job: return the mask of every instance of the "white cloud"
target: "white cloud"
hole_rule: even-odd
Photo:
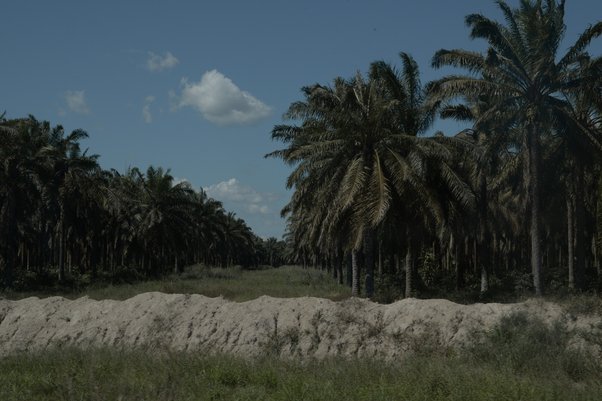
[[[230,179],[204,188],[205,192],[211,197],[221,201],[230,202],[241,205],[251,214],[268,214],[269,210],[268,206],[264,204],[265,200],[265,197],[254,189],[253,188],[241,185],[239,181],[235,178]]]
[[[230,179],[210,186],[204,189],[208,195],[219,200],[236,201],[247,201],[253,203],[257,203],[263,200],[262,196],[258,192],[251,188],[242,186],[236,178],[232,178]]]
[[[256,234],[265,238],[273,236],[280,238],[284,230],[285,221],[281,219],[279,211],[282,207],[286,197],[283,193],[260,192],[253,188],[245,185],[235,178],[232,178],[204,188],[203,189],[207,195],[223,203],[225,210],[234,212],[246,221]]]
[[[268,214],[269,212],[269,208],[265,205],[258,205],[252,204],[248,206],[249,213],[253,213]]]
[[[152,113],[150,109],[151,104],[154,102],[155,98],[154,96],[147,96],[144,100],[144,104],[142,110],[142,116],[144,121],[148,124],[152,123],[153,118]]]
[[[186,79],[182,80],[183,89],[178,103],[178,107],[191,107],[199,111],[206,120],[219,125],[250,124],[270,115],[272,109],[249,93],[238,88],[233,81],[215,69],[204,73],[199,82],[189,83]]]
[[[65,98],[67,105],[68,109],[73,112],[79,114],[89,114],[90,111],[87,105],[85,97],[85,93],[82,89],[81,91],[67,91],[65,94]]]
[[[169,52],[166,52],[164,56],[159,55],[152,52],[148,52],[147,67],[150,71],[160,71],[172,68],[176,66],[179,62],[179,60]]]

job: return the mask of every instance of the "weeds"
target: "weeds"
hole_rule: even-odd
[[[266,400],[433,400],[479,401],[484,400],[602,400],[602,384],[589,369],[578,374],[584,380],[577,386],[571,378],[558,372],[556,365],[549,366],[548,374],[543,376],[529,368],[518,374],[503,363],[499,365],[487,362],[474,365],[474,359],[436,355],[408,357],[401,362],[387,362],[376,360],[347,359],[307,360],[299,362],[268,356],[252,361],[225,355],[206,355],[199,353],[124,351],[105,349],[84,350],[67,349],[0,358],[0,397],[3,401],[56,400],[209,400],[213,399]],[[513,333],[516,327],[526,328],[522,321],[516,321],[502,329]],[[556,344],[553,340],[542,334],[547,344]]]
[[[470,351],[474,359],[480,363],[486,363],[497,367],[510,370],[514,374],[528,374],[540,378],[549,376],[552,371],[557,375],[561,374],[570,380],[580,382],[599,375],[600,366],[591,356],[576,348],[569,346],[570,334],[564,321],[557,321],[550,325],[535,317],[523,312],[514,314],[504,317],[493,331],[487,334],[483,342],[473,347]]]
[[[602,298],[594,295],[580,294],[582,295],[574,295],[564,298],[558,300],[558,302],[564,309],[567,313],[578,316],[602,315]]]
[[[311,343],[309,351],[315,351],[319,346],[321,342],[321,336],[319,330],[319,326],[324,320],[323,312],[320,310],[316,311],[310,320],[311,330],[307,331],[306,329],[306,334],[310,335]]]

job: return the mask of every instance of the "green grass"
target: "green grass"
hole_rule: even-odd
[[[498,365],[487,362],[476,366],[473,359],[462,357],[416,356],[397,363],[387,363],[371,360],[286,361],[273,358],[250,361],[230,356],[208,356],[199,354],[173,353],[154,354],[150,352],[101,349],[85,351],[70,349],[0,359],[0,399],[4,401],[55,400],[280,400],[420,400],[428,401],[447,400],[469,401],[498,400],[602,400],[602,384],[590,373],[584,376],[581,381],[573,381],[552,367],[545,376],[535,371],[515,371],[511,365]]]
[[[211,297],[222,296],[227,299],[240,302],[257,298],[263,295],[275,297],[299,297],[308,296],[326,298],[333,300],[340,300],[350,297],[350,289],[339,284],[325,272],[313,269],[305,269],[295,266],[287,266],[278,268],[259,270],[244,270],[237,268],[222,269],[199,266],[190,266],[182,275],[172,275],[160,280],[143,281],[133,284],[105,285],[93,285],[81,291],[70,291],[60,290],[40,292],[8,292],[1,295],[9,299],[20,299],[31,296],[44,297],[58,295],[70,298],[77,298],[86,295],[93,299],[108,299],[123,300],[142,293],[156,291],[166,293],[199,294]]]

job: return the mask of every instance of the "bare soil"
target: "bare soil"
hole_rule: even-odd
[[[29,298],[17,301],[0,300],[0,356],[57,347],[144,347],[159,352],[163,349],[224,353],[248,357],[270,353],[288,357],[321,358],[335,356],[365,356],[393,359],[431,347],[441,350],[460,350],[480,340],[483,334],[493,329],[502,317],[521,312],[536,317],[551,325],[560,322],[569,330],[572,345],[602,358],[602,350],[598,339],[602,339],[602,315],[575,316],[553,303],[536,300],[513,304],[484,304],[462,305],[445,300],[426,300],[408,299],[385,305],[354,298],[339,302],[310,297],[282,299],[264,296],[254,300],[240,303],[197,295],[181,295],[150,292],[122,301],[105,300],[97,301],[85,297],[73,301],[60,297],[43,298]]]

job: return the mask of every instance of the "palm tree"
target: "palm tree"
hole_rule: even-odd
[[[244,221],[236,216],[233,212],[220,215],[221,225],[221,231],[222,237],[218,247],[222,259],[221,261],[222,267],[228,267],[237,262],[246,265],[254,264],[255,260],[250,259],[254,259],[255,251],[255,238],[250,229]]]
[[[417,136],[429,128],[437,106],[426,102],[425,90],[420,83],[417,64],[409,55],[402,53],[403,70],[400,74],[392,67],[382,62],[374,63],[368,80],[360,74],[349,80],[336,78],[332,87],[317,85],[304,88],[305,101],[292,104],[287,114],[287,118],[302,121],[302,126],[279,125],[274,128],[271,137],[289,144],[288,148],[267,155],[282,158],[285,162],[297,165],[286,183],[289,188],[296,187],[291,202],[284,212],[308,214],[312,223],[304,226],[315,239],[319,249],[347,224],[345,246],[351,253],[354,276],[352,290],[353,295],[359,294],[358,263],[359,251],[363,249],[364,263],[366,270],[366,296],[373,295],[375,230],[387,215],[392,205],[408,208],[407,218],[421,219],[412,206],[428,205],[431,213],[443,219],[433,186],[436,182],[450,188],[455,197],[469,201],[466,186],[445,162],[450,153],[442,142]],[[407,224],[408,282],[412,284],[413,260],[411,238],[417,236]]]
[[[416,267],[417,247],[420,230],[424,231],[434,224],[440,228],[448,223],[450,205],[445,202],[455,203],[462,207],[469,207],[474,201],[474,197],[463,178],[457,174],[453,165],[453,153],[450,149],[462,144],[452,138],[446,138],[441,135],[430,137],[423,136],[432,125],[435,114],[439,107],[439,102],[430,100],[427,95],[427,88],[421,84],[418,65],[409,54],[401,52],[400,56],[403,67],[401,73],[389,64],[382,62],[372,63],[371,76],[383,83],[386,90],[386,96],[394,101],[397,112],[395,116],[395,134],[390,139],[390,151],[395,157],[388,159],[388,166],[395,191],[395,204],[405,238],[406,253],[405,258],[406,285],[405,294],[407,298],[413,296],[415,291]],[[433,222],[425,222],[425,218],[431,219]]]
[[[558,57],[559,47],[565,31],[564,18],[564,0],[558,3],[554,0],[540,1],[522,0],[518,9],[513,9],[501,0],[496,2],[503,13],[506,21],[504,25],[479,14],[473,14],[466,17],[466,23],[471,29],[471,37],[487,40],[489,47],[487,53],[483,54],[461,50],[439,50],[433,58],[433,67],[440,67],[446,65],[465,68],[473,74],[466,76],[449,76],[433,83],[432,90],[441,99],[449,99],[461,96],[475,97],[483,94],[492,100],[490,107],[481,115],[482,120],[499,115],[507,115],[513,119],[521,130],[521,143],[515,145],[522,147],[527,167],[527,183],[530,212],[531,268],[536,295],[541,295],[543,291],[543,281],[541,263],[541,142],[553,130],[559,115],[568,117],[566,102],[561,99],[563,92],[578,84],[580,80],[569,72],[590,42],[602,33],[602,21],[588,28],[562,57]]]
[[[20,177],[23,173],[22,166],[20,162],[24,160],[20,155],[18,130],[10,124],[4,119],[4,113],[0,117],[0,141],[4,144],[0,150],[0,184],[0,201],[2,206],[0,209],[0,240],[2,245],[0,254],[3,264],[3,286],[11,288],[14,265],[14,254],[17,224],[16,214],[17,194],[19,190],[18,186],[21,182]]]
[[[218,245],[224,237],[222,219],[224,212],[221,202],[215,200],[207,196],[206,192],[201,189],[199,192],[192,192],[192,213],[191,218],[194,222],[194,226],[192,236],[194,239],[194,255],[193,259],[195,263],[202,263],[209,264],[213,263],[214,256],[213,253],[216,252]]]
[[[327,232],[338,225],[343,215],[349,214],[353,222],[350,244],[354,260],[362,246],[367,251],[366,272],[366,291],[368,296],[372,296],[373,280],[373,263],[370,259],[374,226],[379,222],[389,205],[390,190],[383,173],[380,157],[375,152],[375,145],[388,129],[383,125],[392,120],[385,115],[392,111],[384,99],[377,95],[380,89],[374,81],[367,81],[359,74],[351,80],[335,79],[333,88],[319,85],[303,88],[306,101],[292,104],[287,114],[287,118],[304,120],[301,127],[287,126],[276,126],[271,137],[290,143],[290,148],[267,155],[281,157],[288,163],[298,165],[289,178],[288,187],[298,186],[297,199],[291,208],[295,212],[312,197],[315,201],[316,209],[325,218],[314,232]],[[354,288],[354,295],[358,295],[357,284]]]
[[[65,136],[62,127],[58,126],[53,130],[48,146],[40,150],[39,157],[43,158],[48,176],[45,190],[49,196],[51,206],[57,211],[56,232],[56,238],[58,245],[59,281],[63,281],[65,277],[65,257],[68,223],[67,219],[68,201],[71,192],[76,191],[78,184],[83,177],[99,169],[97,161],[99,155],[87,155],[87,151],[81,152],[79,141],[89,136],[84,130],[75,130]]]
[[[143,252],[147,258],[145,267],[148,274],[159,274],[168,256],[174,257],[176,267],[178,250],[184,247],[184,234],[191,230],[189,217],[192,191],[186,182],[174,184],[170,171],[150,166],[144,175],[136,168],[130,170],[127,175],[130,185],[128,193],[124,194],[133,211],[136,224],[133,228],[135,237],[142,246]]]
[[[464,145],[458,149],[466,156],[456,162],[468,169],[465,175],[475,195],[476,201],[475,225],[470,230],[477,233],[476,245],[477,253],[475,257],[481,277],[481,297],[489,291],[489,277],[491,269],[491,251],[492,233],[500,230],[496,227],[499,223],[491,218],[500,206],[496,199],[495,188],[499,189],[500,185],[494,185],[494,181],[499,181],[515,168],[516,164],[514,158],[505,150],[508,142],[508,134],[511,130],[507,120],[499,117],[482,119],[481,117],[490,106],[490,101],[484,95],[473,99],[465,99],[467,103],[454,105],[447,105],[442,108],[441,118],[450,118],[463,122],[473,122],[473,127],[462,131],[455,137]]]
[[[585,285],[585,222],[586,207],[585,200],[586,186],[585,181],[587,172],[593,172],[599,157],[602,153],[599,144],[602,143],[602,130],[599,126],[600,116],[599,111],[602,105],[602,96],[599,89],[602,79],[601,69],[602,63],[602,57],[591,59],[588,54],[580,57],[578,67],[572,71],[576,80],[581,79],[583,84],[575,88],[569,88],[565,92],[567,107],[567,114],[559,115],[556,142],[560,142],[558,149],[563,161],[564,171],[563,175],[566,187],[568,263],[568,283],[569,289],[583,290]],[[592,141],[599,146],[592,151]]]
[[[31,116],[27,119],[5,120],[3,114],[0,118],[0,179],[0,213],[1,257],[4,264],[4,286],[12,287],[15,253],[19,243],[20,231],[25,229],[26,223],[36,212],[36,208],[39,197],[38,183],[36,173],[39,169],[38,151],[47,143],[48,124],[40,123]]]

